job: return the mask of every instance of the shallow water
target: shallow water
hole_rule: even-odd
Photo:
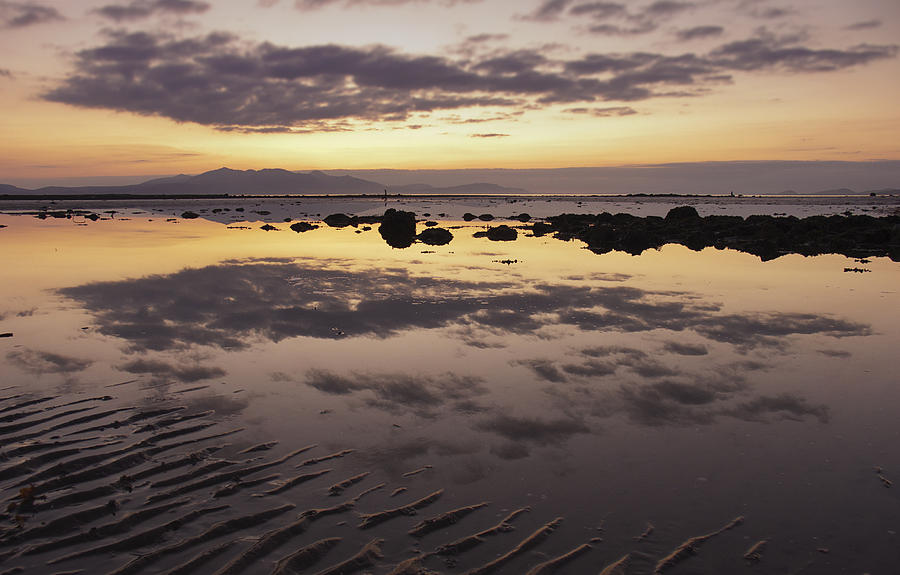
[[[129,219],[87,223],[0,215],[4,278],[0,308],[0,356],[1,417],[39,409],[21,402],[47,396],[50,407],[107,394],[115,398],[69,419],[118,408],[186,407],[175,415],[203,414],[171,428],[213,423],[183,438],[245,428],[234,435],[159,454],[120,473],[46,490],[47,501],[115,481],[206,446],[231,443],[207,459],[266,462],[313,443],[317,448],[245,479],[281,473],[277,481],[326,468],[332,471],[277,494],[255,498],[274,484],[260,483],[225,501],[232,507],[205,515],[142,547],[107,551],[47,567],[46,560],[107,542],[80,543],[60,551],[8,557],[0,568],[26,567],[29,572],[113,572],[133,558],[203,531],[219,521],[290,503],[297,509],[263,524],[167,555],[145,571],[161,573],[222,542],[238,541],[194,572],[215,572],[252,545],[254,537],[292,522],[303,509],[329,507],[385,482],[386,486],[361,498],[352,511],[326,516],[245,568],[248,573],[270,573],[276,561],[324,536],[343,538],[310,573],[345,560],[373,538],[384,538],[384,556],[370,571],[388,574],[399,561],[492,526],[516,508],[532,509],[514,521],[517,530],[484,538],[486,543],[451,558],[429,557],[423,564],[441,573],[464,573],[497,558],[557,516],[565,519],[541,544],[513,559],[498,573],[519,573],[599,537],[590,551],[557,570],[558,574],[593,573],[631,552],[630,573],[652,573],[657,563],[689,538],[713,532],[742,515],[745,522],[710,539],[669,573],[890,573],[899,563],[900,500],[884,481],[900,477],[896,343],[900,340],[900,265],[881,257],[864,264],[839,256],[785,256],[766,263],[749,254],[669,245],[636,257],[616,252],[596,256],[575,242],[521,236],[513,243],[471,237],[483,226],[443,220],[456,236],[448,246],[391,249],[375,230],[322,228],[301,234],[233,228],[200,219],[174,223],[135,214]],[[7,513],[0,556],[12,549],[16,531],[115,499],[124,513],[145,508],[144,498],[171,488],[140,482],[97,500],[60,509]],[[100,454],[141,441],[137,423],[60,438],[87,437]],[[357,515],[413,503],[440,488],[443,495],[411,516],[401,515],[370,529],[359,529]],[[421,520],[486,500],[490,504],[419,540],[405,533]],[[187,492],[189,503],[146,522],[145,529],[173,520],[179,511],[213,505],[216,485]],[[37,440],[20,437],[64,419],[0,434],[3,453]],[[327,487],[362,472],[371,472],[338,497],[326,497]],[[64,428],[70,433],[129,416],[132,410]],[[294,463],[346,449],[355,452],[296,470]],[[758,565],[741,557],[761,539],[769,540]],[[6,500],[18,493],[20,477],[2,482]],[[36,422],[68,406],[3,423]],[[240,454],[246,447],[278,440],[272,450]],[[71,533],[110,521],[110,517],[81,523]],[[185,473],[180,469],[152,477],[155,482]],[[0,471],[23,461],[19,456],[0,463]],[[843,268],[863,266],[870,273],[846,273]],[[29,544],[52,541],[38,533]]]

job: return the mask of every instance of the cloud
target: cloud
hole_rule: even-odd
[[[0,78],[4,78],[13,79],[14,77],[13,73],[8,69],[2,68],[0,68]]]
[[[883,21],[876,19],[861,21],[849,25],[844,28],[847,30],[851,30],[855,31],[864,30],[869,30],[881,27]]]
[[[0,0],[0,28],[21,28],[56,21],[66,20],[61,13],[54,7],[35,2],[12,2]]]
[[[830,419],[830,411],[827,406],[810,404],[806,399],[785,393],[777,396],[761,396],[749,402],[743,403],[727,411],[726,414],[741,419],[751,421],[766,421],[770,415],[778,418],[799,420],[808,416],[814,417],[822,423],[828,423]]]
[[[509,137],[511,134],[499,133],[476,133],[470,135],[470,137],[477,138],[498,138]]]
[[[680,30],[676,32],[676,36],[681,40],[685,41],[703,38],[717,37],[722,35],[724,28],[720,26],[704,25]]]
[[[8,353],[7,358],[10,362],[25,370],[36,374],[59,373],[69,373],[84,370],[92,364],[91,360],[77,358],[53,353],[27,349],[19,349]]]
[[[620,106],[616,107],[594,108],[588,108],[584,107],[580,108],[571,108],[563,110],[566,113],[584,115],[591,115],[597,117],[619,117],[633,115],[638,113],[635,109],[625,106]]]
[[[665,343],[664,347],[665,351],[679,355],[690,356],[697,356],[706,355],[709,353],[707,347],[701,344],[690,344],[673,341],[670,341]]]
[[[109,4],[96,9],[95,12],[117,22],[142,19],[159,14],[174,14],[180,16],[195,14],[201,14],[209,10],[211,6],[208,2],[197,0],[134,0],[125,4]]]
[[[415,3],[431,3],[447,7],[461,4],[482,2],[484,0],[295,0],[294,4],[297,9],[305,11],[319,9],[330,6],[339,5],[346,8],[352,8],[364,6],[398,6]],[[261,5],[268,6],[276,4],[279,0],[265,0]]]
[[[581,103],[583,109],[603,101],[636,101],[659,97],[683,97],[701,95],[735,70],[751,71],[772,69],[799,72],[824,72],[853,67],[896,56],[897,46],[862,45],[845,50],[833,49],[814,50],[797,44],[798,39],[762,34],[748,40],[724,44],[706,55],[688,53],[675,56],[650,53],[603,54],[591,53],[571,59],[555,59],[535,50],[494,51],[479,58],[406,54],[382,45],[362,47],[321,45],[292,48],[266,43],[250,44],[226,32],[183,38],[164,33],[109,31],[102,45],[77,52],[74,71],[43,95],[46,100],[84,107],[109,109],[165,117],[181,122],[192,122],[224,130],[257,133],[305,132],[356,129],[359,123],[400,122],[442,111],[484,108],[516,115],[546,105]],[[615,114],[628,114],[627,106],[594,108]]]

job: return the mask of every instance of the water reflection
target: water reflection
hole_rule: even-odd
[[[99,282],[58,290],[96,315],[102,333],[127,340],[135,351],[178,349],[195,344],[230,349],[245,348],[259,338],[277,342],[290,337],[333,338],[339,336],[389,337],[408,330],[437,328],[454,325],[487,329],[488,333],[537,334],[549,326],[574,326],[583,331],[606,331],[641,332],[662,329],[678,332],[689,329],[711,340],[750,349],[760,346],[779,347],[787,336],[821,334],[836,337],[870,335],[869,326],[837,317],[783,312],[720,314],[720,306],[685,292],[647,290],[629,286],[552,283],[531,284],[511,274],[506,280],[477,282],[412,275],[409,271],[393,269],[352,270],[299,263],[268,263],[248,262],[216,265],[164,275],[110,282]],[[642,369],[651,372],[652,366],[644,363]]]
[[[463,417],[471,430],[498,438],[490,453],[502,459],[527,458],[531,446],[561,445],[575,435],[598,432],[600,420],[622,416],[639,425],[710,425],[724,416],[754,422],[807,418],[827,424],[829,408],[788,391],[772,394],[754,392],[750,374],[767,369],[766,354],[787,352],[797,336],[837,338],[871,335],[871,326],[836,316],[784,311],[725,313],[721,304],[687,291],[641,289],[627,284],[628,276],[599,273],[538,282],[513,274],[473,281],[444,276],[424,276],[399,268],[359,269],[348,261],[271,258],[233,261],[169,274],[119,281],[91,283],[59,290],[95,315],[100,333],[125,341],[128,357],[117,369],[157,380],[188,383],[226,376],[226,368],[206,362],[214,351],[232,353],[296,338],[332,341],[350,355],[368,340],[385,341],[437,330],[447,350],[431,350],[436,357],[455,354],[454,345],[487,355],[502,354],[511,373],[530,372],[534,383],[523,380],[517,385],[522,398],[495,390],[498,371],[460,362],[444,373],[403,366],[414,351],[391,348],[398,369],[381,371],[341,368],[342,354],[323,356],[293,372],[270,371],[270,380],[282,384],[298,384],[324,395],[342,399],[352,408],[435,421]],[[583,342],[616,334],[664,334],[654,346],[602,345],[583,346]],[[553,407],[536,414],[529,406],[543,396]],[[533,342],[547,341],[546,353]],[[712,357],[713,346],[724,346]]]

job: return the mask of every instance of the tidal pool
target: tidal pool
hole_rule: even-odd
[[[391,249],[373,229],[324,227],[300,234],[196,220],[165,221],[137,215],[87,224],[1,215],[0,331],[13,335],[0,339],[0,485],[9,504],[0,534],[0,571],[22,566],[27,571],[252,573],[293,572],[285,559],[302,547],[329,537],[309,573],[327,572],[374,542],[381,552],[356,557],[372,573],[521,573],[578,549],[539,573],[598,573],[628,554],[626,573],[889,573],[900,563],[900,503],[893,480],[900,478],[898,361],[900,264],[879,257],[863,263],[841,256],[786,256],[767,262],[740,252],[669,245],[634,256],[618,252],[596,255],[579,243],[520,235],[513,243],[474,238],[481,222],[438,221],[455,235],[450,245]],[[447,544],[500,524],[469,549],[433,554]],[[297,507],[224,529],[218,525],[290,504]],[[119,522],[173,500],[177,505]],[[416,556],[422,560],[402,572],[397,565]],[[56,548],[54,541],[88,533]]]

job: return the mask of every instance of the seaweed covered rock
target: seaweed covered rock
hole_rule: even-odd
[[[416,227],[415,214],[411,212],[402,211],[391,208],[386,211],[382,217],[379,232],[387,244],[395,248],[405,248],[410,246],[415,241],[416,233],[415,234]]]
[[[665,218],[666,222],[672,222],[688,220],[695,220],[700,218],[700,217],[696,209],[692,206],[679,206],[669,210]]]
[[[438,227],[432,227],[422,231],[418,236],[418,240],[427,245],[445,245],[451,242],[453,238],[452,233],[446,229]]]

